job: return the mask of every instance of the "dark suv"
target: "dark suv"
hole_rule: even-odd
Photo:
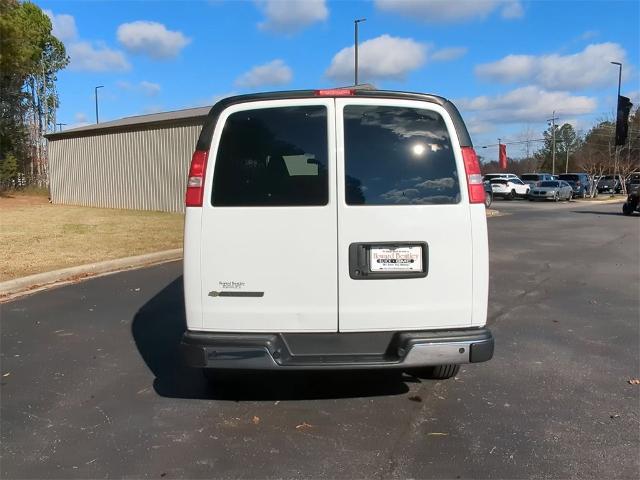
[[[605,175],[598,180],[597,187],[598,193],[608,192],[615,193],[619,193],[622,191],[623,179],[621,175]]]
[[[546,181],[553,181],[554,179],[552,175],[547,173],[528,173],[520,176],[521,180],[532,188],[540,185],[541,182]]]
[[[559,180],[567,181],[573,190],[574,197],[585,198],[593,193],[595,197],[598,193],[594,183],[589,175],[585,173],[568,173],[558,175]]]

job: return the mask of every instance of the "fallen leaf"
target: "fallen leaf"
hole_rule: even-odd
[[[304,430],[308,429],[313,428],[313,425],[303,422],[303,423],[296,426],[295,428],[299,430]]]
[[[640,385],[640,379],[636,378],[633,378],[628,381],[629,384],[634,385]]]
[[[411,401],[418,402],[422,402],[422,398],[420,396],[416,395],[408,397],[408,399]]]
[[[260,418],[258,416],[254,416],[252,420],[255,425],[258,425],[260,421]]]
[[[11,373],[9,371],[7,374],[6,372],[3,376],[3,377],[7,377],[10,376]]]
[[[438,432],[431,432],[426,435],[433,436],[448,436],[448,433]]]
[[[611,419],[619,418],[621,416],[618,414],[613,414],[611,415],[610,416]]]

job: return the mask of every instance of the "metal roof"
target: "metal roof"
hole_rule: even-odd
[[[111,121],[74,128],[45,135],[48,140],[56,140],[62,138],[88,136],[100,133],[110,133],[110,131],[134,130],[135,129],[174,123],[188,123],[200,120],[203,122],[211,109],[211,106],[206,106],[172,111],[127,117]]]

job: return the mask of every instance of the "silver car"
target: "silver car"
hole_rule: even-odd
[[[531,189],[528,197],[530,201],[537,200],[553,200],[557,202],[561,200],[565,200],[569,201],[573,196],[573,189],[566,181],[558,180],[553,181],[544,181],[540,183],[540,185]]]

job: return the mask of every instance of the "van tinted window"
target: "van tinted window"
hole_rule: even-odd
[[[213,184],[212,205],[217,206],[291,206],[326,205],[328,200],[327,158],[328,154],[327,111],[323,105],[248,110],[235,113],[229,116],[224,127],[216,159]]]
[[[436,112],[421,109],[385,106],[363,106],[351,105],[344,108],[345,162],[345,187],[347,204],[354,205],[448,204],[457,203],[461,199],[455,159],[447,128],[442,117]]]

